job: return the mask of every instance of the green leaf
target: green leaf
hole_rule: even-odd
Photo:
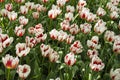
[[[1,75],[5,74],[3,70],[1,68],[0,70],[0,75]]]

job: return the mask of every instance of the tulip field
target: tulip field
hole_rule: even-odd
[[[0,0],[0,80],[120,80],[120,0]]]

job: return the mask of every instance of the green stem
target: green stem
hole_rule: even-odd
[[[8,69],[8,71],[7,80],[10,80],[10,69]]]
[[[113,58],[117,55],[114,53],[113,53],[108,62],[106,66],[106,67],[105,71],[106,69],[105,73],[106,72],[108,68],[110,63],[111,63],[112,59],[115,59]]]

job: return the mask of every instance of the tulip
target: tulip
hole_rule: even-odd
[[[8,15],[9,20],[12,21],[16,20],[17,16],[17,13],[13,11],[11,12],[9,12]]]
[[[92,59],[90,64],[90,68],[94,71],[100,71],[104,68],[105,64],[101,62],[103,61],[97,56],[94,56]]]
[[[75,37],[71,35],[67,35],[67,37],[65,41],[67,42],[65,43],[71,44]]]
[[[59,34],[59,32],[55,29],[51,30],[49,33],[51,38],[53,39],[57,39]]]
[[[73,20],[73,13],[69,12],[67,13],[65,13],[65,19],[69,21]]]
[[[20,13],[23,14],[27,14],[28,12],[28,8],[25,6],[20,6]]]
[[[52,62],[56,62],[59,58],[59,56],[57,52],[56,51],[52,51],[49,55],[49,60]]]
[[[0,34],[0,42],[2,43],[2,47],[5,48],[10,45],[13,41],[13,37],[10,37],[6,34]]]
[[[23,29],[23,25],[18,26],[20,27],[15,27],[15,30],[14,31],[17,36],[22,37],[24,35],[25,31],[25,29]]]
[[[74,57],[74,54],[72,53],[68,53],[70,54],[66,54],[66,57],[65,55],[64,60],[65,64],[68,64],[66,65],[71,66],[75,64],[76,60]]]
[[[110,14],[110,18],[113,19],[113,20],[118,18],[119,17],[118,12],[114,11]]]
[[[78,41],[76,41],[71,45],[70,50],[72,52],[75,54],[81,53],[83,51],[82,47],[83,49],[83,47],[80,41],[76,40]]]
[[[8,14],[9,11],[5,9],[2,9],[0,12],[1,15],[5,17],[9,15]]]
[[[90,48],[87,52],[87,56],[88,55],[91,60],[93,57],[98,55],[98,51],[96,49],[90,50]]]
[[[69,30],[71,34],[75,34],[79,33],[80,30],[77,24],[75,23],[71,25]]]
[[[25,64],[23,65],[19,65],[17,69],[17,72],[20,78],[24,79],[23,80],[27,78],[31,71],[31,69],[29,65]]]
[[[119,80],[120,78],[120,68],[114,70],[112,69],[111,68],[110,75],[111,79],[114,80]]]
[[[19,19],[19,23],[22,25],[27,25],[28,21],[28,19],[23,16],[20,16]]]
[[[58,6],[61,7],[65,5],[66,1],[64,0],[58,0],[56,1]]]
[[[59,41],[64,41],[67,37],[67,33],[62,30],[60,30],[59,33],[59,35],[57,39]]]
[[[34,2],[26,2],[25,5],[28,9],[34,9]]]
[[[103,8],[99,7],[96,13],[97,13],[98,16],[103,16],[107,13],[106,12]]]
[[[14,57],[9,55],[8,53],[5,57],[2,57],[2,61],[5,67],[9,69],[15,69],[18,65],[19,61],[18,57]]]
[[[105,26],[106,24],[107,23],[102,20],[97,20],[99,21],[95,24],[94,29],[94,31],[99,34],[102,34],[107,28]]]
[[[22,56],[26,56],[30,51],[30,48],[26,46],[26,43],[17,43],[16,46],[16,52],[17,56],[22,57]]]
[[[64,21],[60,23],[61,29],[64,30],[69,30],[70,26],[70,24],[68,20],[64,20]]]
[[[35,40],[32,36],[31,38],[28,36],[27,35],[25,39],[27,47],[31,47],[30,48],[34,47],[37,43],[36,38]]]
[[[9,3],[5,5],[5,9],[9,11],[13,10],[12,9],[12,5],[13,4]]]
[[[90,33],[92,26],[91,24],[85,23],[83,24],[81,24],[80,27],[81,31],[85,34],[86,34]]]
[[[115,33],[112,31],[106,31],[104,36],[105,40],[109,42],[113,42],[115,38]]]
[[[99,39],[99,37],[97,36],[93,36],[91,40],[87,40],[87,46],[90,48],[95,49],[99,49],[100,47],[100,45],[98,45]]]
[[[41,44],[40,48],[42,52],[42,56],[44,57],[48,57],[51,52],[53,52],[53,48],[52,50],[51,47],[49,45]]]
[[[33,12],[32,14],[34,19],[38,19],[39,17],[39,13],[37,12]]]
[[[66,10],[67,12],[71,12],[71,13],[75,12],[75,10],[74,6],[68,5],[67,7],[66,5]]]

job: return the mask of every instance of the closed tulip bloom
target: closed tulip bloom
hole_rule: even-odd
[[[66,7],[66,11],[68,12],[72,12],[72,14],[75,10],[74,6],[69,5],[67,6]]]
[[[6,34],[0,34],[0,42],[2,43],[2,47],[5,48],[9,46],[13,41],[13,37],[10,37]]]
[[[26,43],[17,43],[16,46],[16,52],[17,56],[22,57],[22,56],[26,56],[30,51],[30,48],[26,46]]]
[[[104,67],[105,65],[102,61],[98,56],[94,56],[91,61],[90,66],[90,68],[94,71],[101,71]]]
[[[23,14],[27,14],[28,12],[28,8],[25,6],[20,6],[20,13]]]
[[[60,23],[61,29],[64,30],[69,30],[70,26],[70,22],[68,20],[64,20],[64,21]]]
[[[43,5],[39,4],[35,4],[35,6],[34,7],[36,11],[37,9],[37,12],[40,12],[45,10],[45,7]]]
[[[39,12],[33,12],[32,15],[34,19],[38,19],[39,17]]]
[[[34,34],[35,32],[35,28],[34,27],[30,27],[29,26],[28,31],[30,34]]]
[[[75,54],[81,53],[83,51],[83,47],[80,41],[76,40],[78,41],[76,41],[71,45],[70,50],[72,52]]]
[[[110,11],[112,12],[116,11],[114,12],[119,12],[119,8],[118,7],[113,5],[112,7],[111,5]]]
[[[17,13],[13,11],[11,12],[9,12],[8,15],[9,20],[12,21],[16,20],[17,16]]]
[[[96,49],[90,50],[90,48],[87,52],[87,56],[88,55],[91,60],[93,57],[98,55],[98,51]]]
[[[84,0],[79,0],[78,5],[78,6],[83,7],[87,5],[86,1]]]
[[[48,57],[51,52],[53,52],[53,48],[52,50],[51,47],[49,45],[41,44],[40,48],[42,53],[43,58],[44,57]]]
[[[100,49],[100,45],[98,44],[99,40],[99,37],[98,36],[94,36],[90,39],[92,40],[87,40],[87,45],[89,48],[96,49]]]
[[[85,34],[87,34],[91,32],[92,25],[87,23],[83,23],[85,24],[81,24],[80,27],[81,31]]]
[[[49,18],[54,19],[58,16],[59,11],[57,10],[52,10],[52,9],[48,11],[48,14]]]
[[[19,19],[19,23],[22,25],[27,25],[28,21],[27,17],[26,19],[25,16],[20,16]]]
[[[106,12],[103,8],[99,7],[96,13],[97,13],[98,16],[103,16],[107,13]]]
[[[27,47],[31,47],[30,48],[34,47],[37,43],[36,39],[35,39],[32,37],[26,36],[25,40],[26,42]]]
[[[55,29],[51,30],[49,33],[51,38],[55,40],[56,39],[58,38],[59,34],[59,32]]]
[[[57,52],[55,51],[53,51],[49,54],[49,58],[50,62],[56,62],[59,58],[59,56]]]
[[[80,10],[79,13],[79,14],[82,19],[86,19],[88,16],[90,12],[91,11],[87,8],[82,8],[81,12]]]
[[[105,40],[109,42],[113,42],[115,38],[115,33],[112,31],[106,31],[104,37]]]
[[[66,1],[64,0],[58,0],[56,1],[58,6],[61,7],[65,5]]]
[[[101,34],[107,29],[105,25],[107,25],[105,24],[107,23],[102,20],[97,20],[99,21],[95,24],[94,29],[94,31],[99,34]]]
[[[66,57],[65,55],[64,60],[65,64],[68,64],[66,65],[71,66],[75,64],[76,60],[74,56],[74,53],[68,53],[70,54],[66,54]]]
[[[81,9],[84,8],[87,4],[85,0],[79,0],[78,4],[77,5],[77,10],[79,11],[83,10]]]
[[[43,33],[44,31],[44,29],[41,23],[40,23],[36,25],[35,24],[34,32],[35,34],[40,32]]]
[[[67,37],[67,33],[61,30],[60,29],[59,34],[57,40],[60,41],[64,41]]]
[[[119,40],[115,40],[113,46],[113,51],[116,53],[120,54],[120,37]]]
[[[25,6],[29,9],[34,9],[34,2],[29,2],[29,1],[25,3]]]
[[[65,13],[65,19],[69,21],[73,20],[73,13],[69,12],[67,13]]]
[[[43,34],[42,32],[39,32],[35,34],[35,38],[37,41],[37,43],[45,41],[46,37],[47,39],[47,34]]]
[[[66,40],[65,40],[67,44],[71,44],[75,37],[71,35],[67,35],[67,36]]]
[[[62,12],[60,9],[61,8],[56,5],[52,5],[52,9],[49,10],[48,13],[49,18],[54,19]]]
[[[6,4],[5,5],[5,9],[9,11],[13,10],[12,9],[12,4],[10,3]]]
[[[86,19],[88,22],[92,22],[96,20],[96,14],[94,14],[90,12],[86,18]]]
[[[119,17],[118,12],[114,11],[110,14],[110,18],[113,19],[113,20],[118,18]]]
[[[115,6],[110,2],[109,1],[106,5],[106,6],[109,10],[113,7],[111,6]]]
[[[120,0],[111,0],[111,2],[112,4],[117,6],[118,5],[119,5]]]
[[[80,30],[77,24],[75,23],[71,25],[69,30],[71,34],[75,34],[79,33]]]
[[[14,57],[9,55],[8,53],[5,57],[2,57],[2,61],[5,67],[9,69],[15,69],[18,65],[19,61],[18,57]]]
[[[31,69],[29,65],[25,64],[23,65],[18,65],[17,72],[20,78],[24,79],[23,80],[27,78],[31,71]]]
[[[22,37],[24,34],[25,33],[25,29],[23,29],[23,25],[21,25],[17,27],[18,26],[16,26],[14,31],[17,36]]]
[[[5,17],[8,16],[9,11],[5,9],[2,9],[0,12],[1,15]]]
[[[120,68],[113,70],[112,68],[110,71],[110,76],[112,80],[120,80]]]

